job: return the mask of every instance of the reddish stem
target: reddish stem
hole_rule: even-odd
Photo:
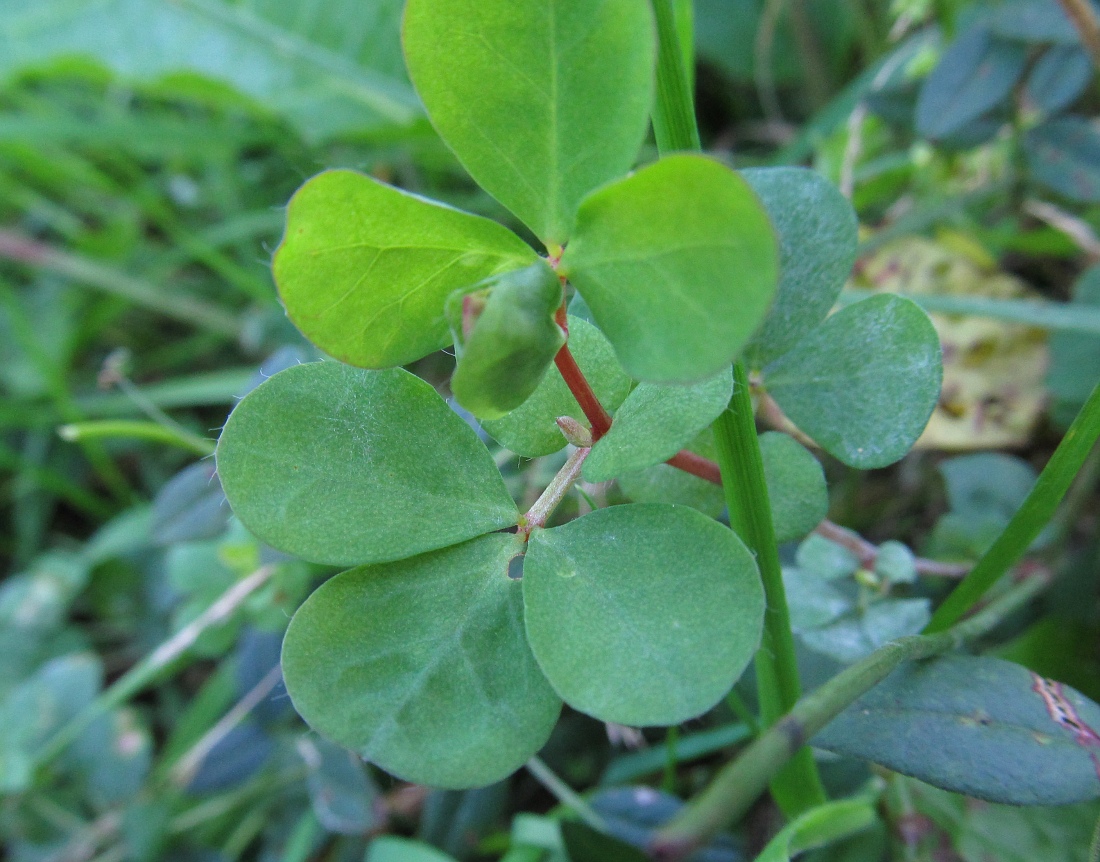
[[[720,472],[718,464],[686,449],[680,451],[665,463],[717,485],[722,485]]]
[[[566,384],[580,406],[591,426],[593,443],[601,438],[610,429],[612,418],[600,402],[572,354],[566,341],[555,356],[555,363]],[[568,334],[566,309],[564,303],[556,313],[556,323]]]
[[[580,405],[592,428],[592,443],[601,438],[611,427],[612,419],[598,399],[566,344],[559,351],[555,358],[557,366],[570,390]],[[877,547],[852,531],[825,520],[814,530],[819,534],[851,550],[865,567],[873,567],[878,551]],[[720,486],[722,482],[718,464],[685,448],[665,462],[671,466]],[[923,574],[958,578],[970,570],[968,565],[947,563],[919,558],[915,562],[916,570]],[[557,311],[556,321],[567,332],[565,305]]]

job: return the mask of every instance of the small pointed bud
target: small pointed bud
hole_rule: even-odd
[[[590,448],[593,444],[591,431],[575,419],[569,416],[563,416],[556,419],[556,423],[569,443],[579,448]]]

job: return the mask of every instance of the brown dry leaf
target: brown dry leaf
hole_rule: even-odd
[[[944,352],[944,381],[940,402],[916,447],[955,450],[1020,447],[1026,444],[1045,406],[1044,379],[1049,359],[1044,329],[978,317],[932,313],[931,318],[939,334]],[[1020,279],[996,270],[994,260],[976,243],[962,234],[943,232],[936,241],[915,236],[894,241],[857,264],[853,285],[859,288],[899,293],[979,296],[1004,299],[1035,298],[1039,295]]]

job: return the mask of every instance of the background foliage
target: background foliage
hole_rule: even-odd
[[[398,782],[309,731],[289,706],[277,663],[288,618],[332,569],[272,552],[231,516],[207,455],[235,400],[276,371],[319,356],[287,320],[273,290],[269,264],[294,190],[322,169],[348,167],[529,233],[476,185],[432,131],[411,87],[397,39],[401,3],[95,0],[0,1],[0,462],[3,580],[0,584],[0,830],[12,860],[315,859],[409,862],[445,858],[614,859],[599,835],[573,823],[568,789],[527,771],[478,791],[432,791]],[[944,347],[945,387],[918,450],[890,469],[858,472],[893,460],[821,435],[813,464],[764,436],[769,485],[814,491],[777,496],[776,521],[799,537],[824,514],[867,537],[871,548],[815,535],[782,551],[806,687],[893,638],[920,630],[946,581],[922,563],[972,564],[1007,523],[1100,373],[1100,147],[1096,75],[1087,50],[1054,1],[697,0],[695,82],[705,148],[739,168],[811,166],[851,199],[862,228],[851,279],[797,262],[837,288],[806,321],[792,308],[778,336],[749,344],[777,402],[762,405],[763,423],[787,431],[784,414],[816,438],[815,418],[799,410],[800,341],[834,303],[899,292],[930,311]],[[829,825],[872,826],[815,854],[817,859],[1085,859],[1096,803],[1016,809],[957,796],[843,756],[822,755],[824,777],[835,795],[867,790],[867,801],[776,832],[774,811],[762,805],[700,859],[778,859],[829,839]],[[567,711],[541,755],[619,838],[640,843],[751,734],[752,687],[744,684],[706,717],[624,749],[620,731]],[[1032,547],[1027,564],[1059,575],[1039,604],[1007,621],[980,648],[1100,698],[1095,457],[1058,516]],[[556,517],[563,523],[595,503],[679,499],[713,516],[724,508],[716,488],[664,465],[631,472],[622,447],[588,462],[585,482]],[[565,459],[556,425],[539,436],[505,416],[489,426],[514,452],[493,448],[510,496],[526,509]],[[843,374],[877,360],[845,350],[845,331],[873,311],[905,322],[905,304],[884,296],[828,319],[838,413],[860,432],[860,392]],[[615,375],[598,331],[578,320],[574,348],[608,407],[642,411],[647,390]],[[691,423],[660,444],[713,455],[713,439],[693,436],[712,416],[703,384]],[[584,418],[555,374],[524,408]],[[745,172],[776,221],[787,206],[781,182]],[[442,389],[454,358],[435,352],[412,370]],[[641,138],[642,111],[624,111],[623,139]],[[808,242],[836,245],[827,218]],[[876,368],[904,389],[908,368]],[[935,393],[910,392],[901,406],[917,409]],[[463,537],[497,527],[492,511]],[[824,185],[814,209],[827,214],[832,189]],[[1056,761],[1037,753],[1035,781]]]

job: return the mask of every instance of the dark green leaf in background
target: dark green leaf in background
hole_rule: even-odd
[[[585,824],[577,821],[563,820],[560,827],[561,834],[570,862],[646,862],[650,857],[637,848],[596,830]]]
[[[917,105],[916,123],[919,132],[928,138],[941,139],[958,132],[996,106],[1009,95],[1026,68],[1028,51],[1025,45],[994,36],[985,25],[976,24],[961,33],[948,47],[935,68],[922,85]]]
[[[497,419],[519,406],[534,392],[566,337],[553,318],[562,300],[562,288],[557,276],[545,263],[540,262],[528,267],[490,280],[485,286],[490,292],[485,305],[461,348],[451,387],[457,401],[475,416],[482,419]]]
[[[778,245],[767,215],[749,186],[737,174],[717,161],[698,155],[679,154],[668,157],[588,196],[581,206],[574,235],[562,260],[562,269],[584,297],[597,323],[610,340],[622,365],[633,378],[653,382],[694,382],[716,373],[736,357],[762,319],[775,292],[778,275]]]
[[[572,706],[602,720],[637,726],[677,724],[704,713],[726,694],[747,665],[759,643],[763,614],[763,592],[753,557],[731,530],[690,508],[661,505],[625,505],[602,509],[559,527],[533,533],[525,559],[523,581],[526,627],[533,651],[555,690]]]
[[[1023,667],[994,658],[953,655],[904,664],[851,706],[812,740],[814,745],[838,753],[867,759],[941,788],[991,801],[1020,805],[1061,805],[1100,797],[1097,757],[1100,752],[1100,739],[1094,729],[1100,726],[1100,708],[1070,688],[1046,683]],[[1052,686],[1076,716],[1080,731],[1069,727],[1073,717],[1058,718],[1063,706],[1049,706],[1040,689]]]
[[[780,432],[766,432],[760,436],[760,445],[776,540],[781,543],[801,539],[813,530],[827,516],[829,500],[825,477],[821,465],[813,455],[794,439]]]
[[[519,549],[513,535],[496,534],[399,562],[356,568],[327,581],[302,605],[287,631],[282,658],[287,687],[296,709],[315,730],[405,780],[448,788],[481,786],[502,779],[520,766],[547,741],[561,705],[540,671],[524,636],[520,583],[508,578],[508,562]]]
[[[1100,135],[1090,121],[1078,116],[1065,116],[1052,119],[1033,128],[1025,135],[1023,145],[1032,176],[1043,185],[1073,201],[1088,202],[1100,202]]]
[[[484,429],[504,447],[522,456],[533,457],[551,454],[565,448],[566,441],[555,421],[558,417],[569,416],[587,426],[587,420],[557,368],[553,367],[544,374],[534,393],[519,407],[500,419],[484,422]],[[600,401],[608,410],[615,411],[630,391],[632,382],[619,365],[610,344],[598,329],[582,320],[570,317],[568,321],[570,350]]]
[[[765,368],[764,385],[788,417],[828,452],[848,464],[862,469],[881,467],[899,460],[912,446],[923,431],[939,397],[942,374],[941,351],[937,333],[925,313],[911,301],[891,295],[880,295],[846,307],[833,315],[792,350]]]
[[[746,351],[747,360],[753,368],[759,368],[786,352],[823,320],[835,303],[855,260],[858,237],[857,219],[850,203],[833,184],[816,172],[801,168],[780,167],[744,170],[741,174],[762,201],[779,237],[780,253],[779,286],[773,303]]]
[[[337,565],[397,559],[452,544],[517,523],[517,511],[485,446],[429,385],[404,370],[366,371],[331,362],[303,364],[277,374],[243,399],[232,413],[218,442],[217,465],[225,492],[237,516],[257,536],[277,548],[309,560]]]
[[[509,208],[544,242],[562,244],[569,236],[578,204],[589,191],[625,173],[633,165],[645,135],[652,96],[655,53],[655,30],[649,5],[631,0],[536,0],[520,4],[510,0],[408,0],[405,13],[404,46],[410,74],[436,128],[478,184]]]
[[[297,742],[297,748],[309,771],[306,780],[312,809],[319,823],[329,832],[348,835],[362,835],[377,825],[374,809],[379,792],[360,759],[348,750],[324,739],[305,735]]]
[[[1080,36],[1058,0],[1004,0],[983,10],[982,19],[994,33],[1005,38],[1024,41],[1029,43],[1042,42],[1061,44],[1078,44]]]
[[[1082,47],[1075,45],[1059,45],[1049,48],[1036,62],[1028,78],[1023,94],[1030,105],[1048,115],[1059,111],[1073,103],[1084,91],[1093,77],[1092,59]]]
[[[289,201],[286,232],[273,262],[274,275],[291,321],[324,352],[355,366],[379,368],[406,364],[452,343],[445,314],[445,301],[454,290],[475,284],[492,275],[529,265],[537,259],[534,251],[501,225],[402,191],[361,174],[344,170],[324,172],[307,182]]]
[[[728,369],[705,381],[692,385],[642,383],[631,392],[617,411],[610,431],[595,444],[583,467],[585,479],[592,482],[601,482],[663,462],[685,447],[704,429],[708,427],[727,406],[732,392],[732,372]]]
[[[1051,364],[1048,371],[1046,385],[1055,402],[1052,412],[1059,418],[1064,418],[1067,426],[1100,379],[1100,337],[1070,332],[1053,332],[1050,337]],[[1094,266],[1084,272],[1073,286],[1073,306],[1100,308],[1100,267]]]

